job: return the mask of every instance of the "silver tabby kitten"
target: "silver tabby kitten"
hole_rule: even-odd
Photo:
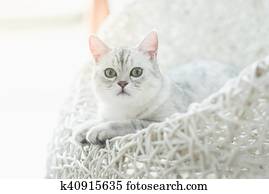
[[[135,132],[146,127],[150,124],[156,122],[160,122],[174,113],[186,111],[187,107],[191,102],[200,100],[208,95],[216,87],[222,86],[227,77],[220,78],[221,73],[223,77],[223,71],[214,72],[212,66],[204,65],[199,64],[183,71],[175,71],[169,75],[180,81],[176,83],[172,81],[162,74],[157,63],[158,38],[157,33],[153,31],[145,37],[145,39],[135,48],[119,48],[111,49],[97,37],[91,36],[89,40],[90,50],[94,58],[95,64],[93,68],[92,82],[95,95],[98,102],[98,120],[93,122],[87,123],[80,127],[75,134],[75,140],[83,143],[88,142],[94,144],[103,144],[107,139]],[[222,79],[219,83],[215,80]]]

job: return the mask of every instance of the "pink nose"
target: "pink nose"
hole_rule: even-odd
[[[116,83],[121,87],[122,88],[124,88],[127,84],[128,86],[128,82],[124,81],[120,81]]]

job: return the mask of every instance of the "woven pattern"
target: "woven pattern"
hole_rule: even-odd
[[[80,88],[75,92],[79,97],[74,96],[70,101],[68,114],[63,115],[63,119],[54,137],[54,142],[51,144],[47,178],[269,178],[269,76],[269,57],[248,67],[236,78],[230,81],[220,90],[206,99],[200,104],[196,103],[191,105],[186,113],[173,115],[164,122],[151,125],[147,128],[135,134],[115,138],[106,143],[104,148],[92,145],[81,147],[71,141],[72,128],[83,121],[94,117],[95,104],[91,101],[91,95],[87,78],[89,74],[85,73],[79,81],[79,85],[74,88]],[[89,107],[93,110],[91,115],[87,114]]]

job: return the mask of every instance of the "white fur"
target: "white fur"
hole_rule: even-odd
[[[212,66],[208,64],[191,64],[186,68],[172,70],[169,78],[165,76],[161,73],[156,60],[158,45],[158,41],[156,32],[152,32],[145,38],[137,48],[121,48],[111,49],[97,38],[91,38],[90,47],[95,57],[95,64],[93,70],[92,80],[93,88],[98,104],[98,114],[99,122],[89,126],[91,128],[86,128],[87,132],[86,138],[90,143],[97,144],[102,144],[107,139],[134,132],[147,126],[153,122],[158,122],[162,121],[173,113],[186,111],[187,107],[191,102],[200,100],[217,89],[231,76],[230,71],[226,71],[223,66]],[[143,69],[143,74],[139,77],[135,78],[129,75],[133,67],[139,67]],[[117,76],[111,78],[107,78],[104,73],[107,68],[115,69]],[[129,84],[123,89],[127,94],[119,94],[122,89],[117,83],[120,81],[125,81]],[[222,67],[218,70],[210,71],[217,67]],[[79,141],[81,141],[81,136],[78,137]],[[216,82],[216,79],[222,80]]]
[[[117,63],[115,66],[111,65],[112,58],[117,49],[108,54],[108,55],[101,60],[99,64],[95,66],[94,70],[93,79],[92,81],[94,90],[98,100],[99,114],[100,118],[107,120],[117,120],[134,119],[145,109],[148,104],[154,100],[158,99],[157,95],[159,94],[161,89],[163,80],[160,72],[154,72],[159,75],[159,79],[156,79],[149,71],[153,69],[151,64],[148,59],[139,52],[137,50],[133,49],[130,57],[134,60],[133,64],[140,64],[135,66],[140,66],[144,70],[142,75],[145,80],[138,89],[133,86],[131,82],[126,86],[126,90],[131,96],[117,96],[117,93],[121,90],[119,86],[114,81],[112,88],[108,90],[103,87],[104,84],[99,76],[103,77],[103,73],[104,69],[109,67],[113,67],[118,70]],[[130,81],[129,72],[133,66],[129,66],[126,71],[122,74],[120,74],[120,69],[117,73],[121,76],[116,80],[123,80]]]

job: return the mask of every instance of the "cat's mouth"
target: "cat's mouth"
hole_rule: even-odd
[[[131,95],[124,90],[121,90],[118,94],[117,92],[117,96],[129,96]]]

